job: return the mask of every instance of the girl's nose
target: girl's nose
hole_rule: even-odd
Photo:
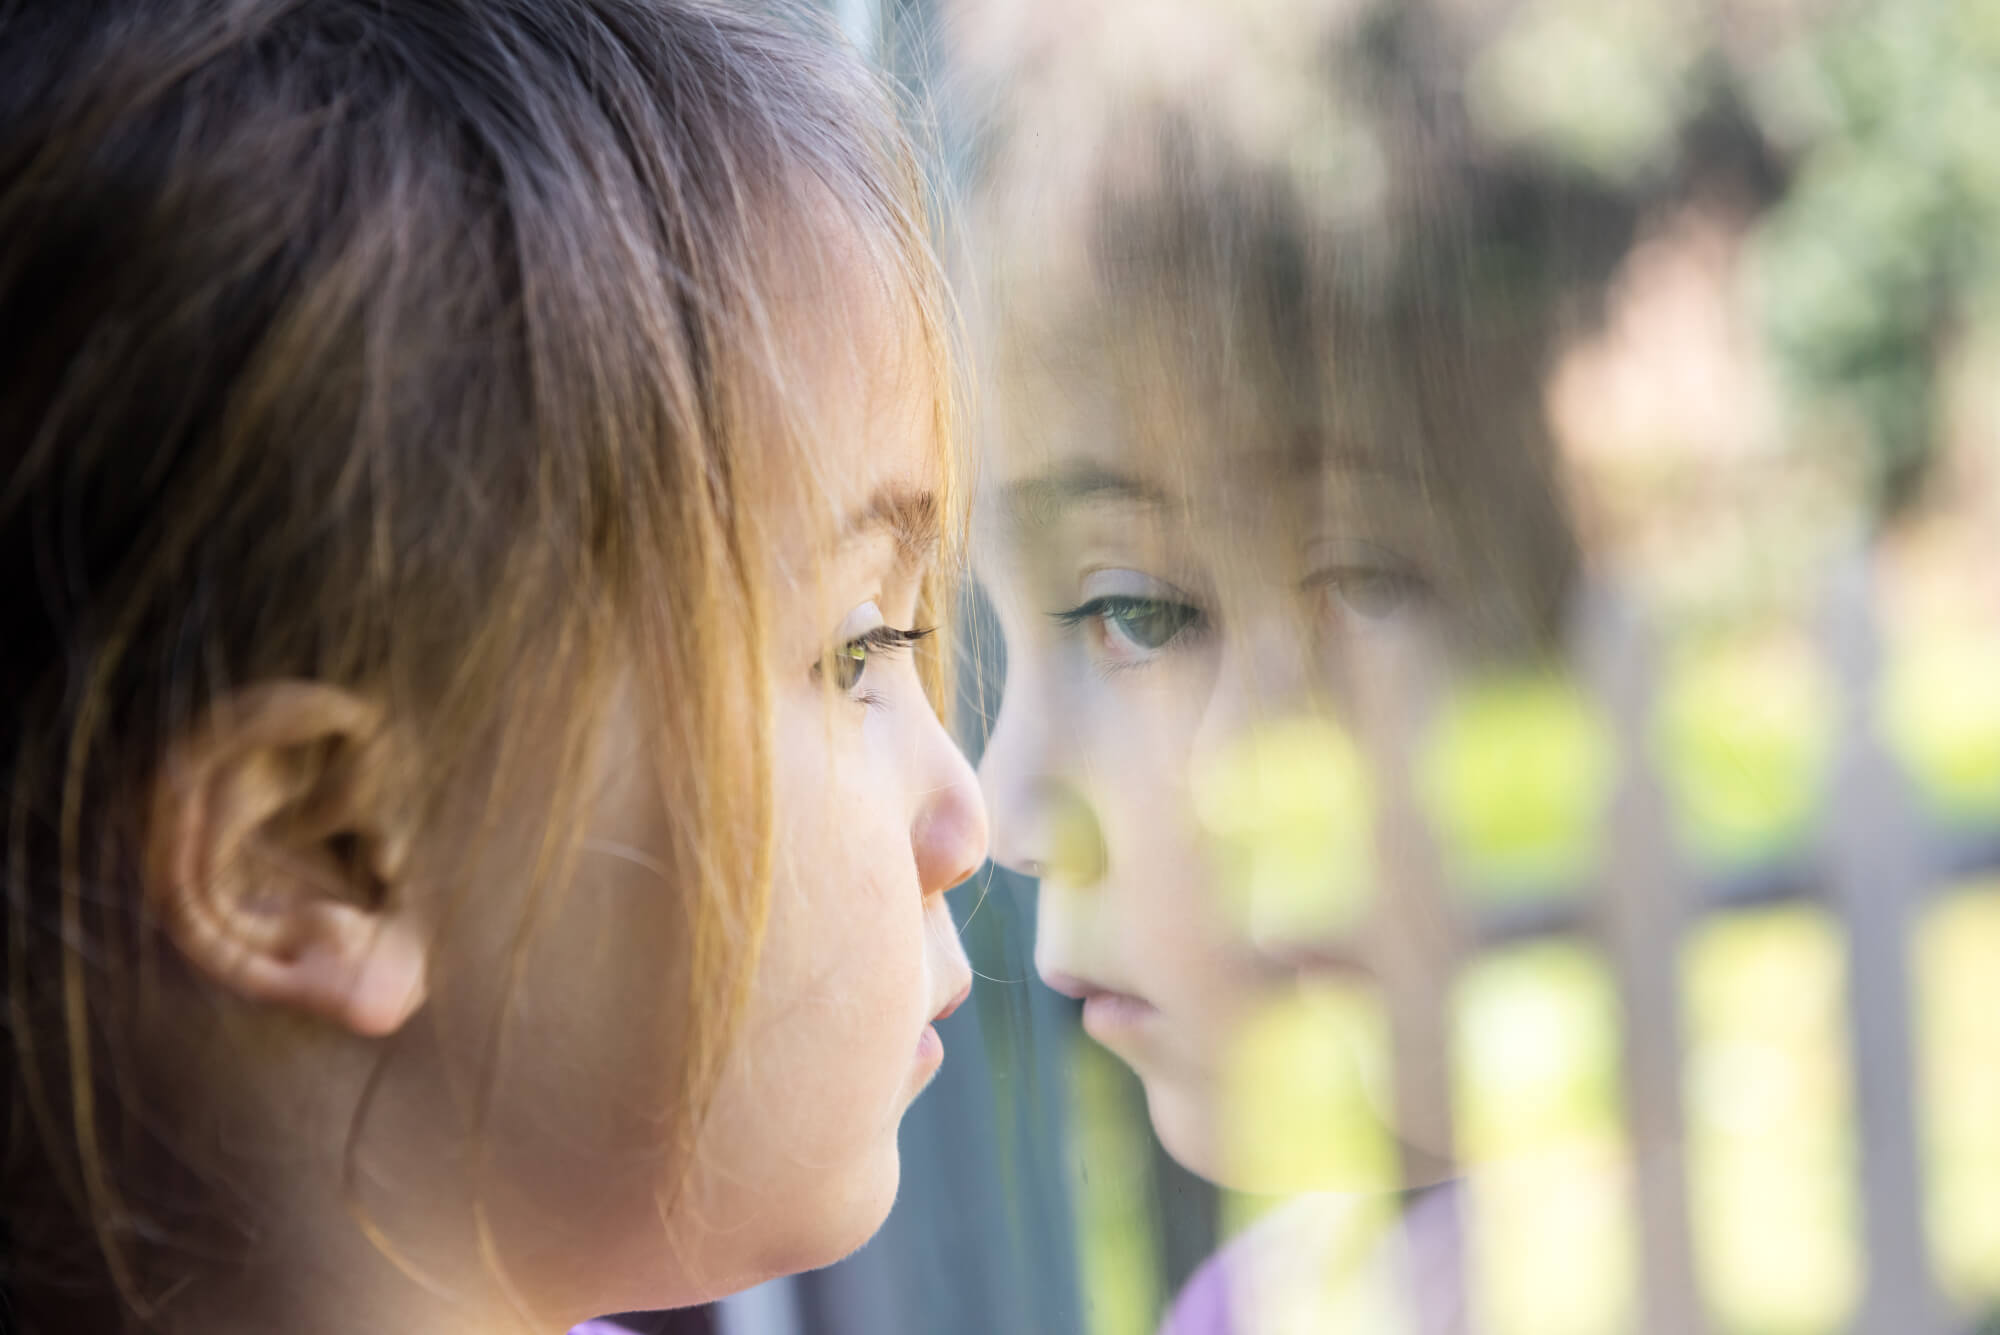
[[[978,783],[970,764],[940,724],[933,724],[935,735],[931,740],[932,763],[926,767],[931,778],[912,820],[911,839],[922,890],[926,897],[947,891],[970,877],[986,859],[989,841],[986,814]]]

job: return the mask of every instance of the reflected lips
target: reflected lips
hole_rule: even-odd
[[[1086,1032],[1100,1041],[1108,1042],[1111,1037],[1137,1029],[1157,1014],[1156,1008],[1139,998],[1125,994],[1105,992],[1086,998],[1083,1009],[1082,1024]]]
[[[1044,973],[1044,980],[1054,991],[1083,1001],[1082,1025],[1086,1032],[1099,1041],[1109,1044],[1113,1038],[1139,1029],[1157,1015],[1157,1009],[1141,997],[1107,988],[1077,977],[1057,972]]]

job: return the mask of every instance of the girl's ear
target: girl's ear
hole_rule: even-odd
[[[403,781],[415,759],[386,725],[380,707],[350,692],[317,682],[287,680],[262,684],[220,699],[197,728],[172,740],[153,781],[144,870],[147,902],[175,946],[200,973],[246,1000],[318,1016],[361,1036],[379,1037],[396,1031],[425,1000],[427,941],[408,881],[415,820]]]

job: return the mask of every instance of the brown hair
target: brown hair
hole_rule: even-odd
[[[795,25],[761,24],[698,0],[80,0],[0,7],[0,523],[0,688],[11,1091],[7,1167],[39,1171],[96,1230],[98,1263],[142,1312],[155,1280],[131,1255],[150,1225],[119,1187],[120,1148],[143,1136],[144,1116],[115,1098],[147,933],[133,880],[139,793],[164,744],[231,688],[277,676],[316,678],[367,693],[423,736],[427,770],[411,782],[426,810],[470,781],[473,755],[507,755],[510,718],[562,701],[566,789],[574,789],[616,665],[658,679],[664,773],[679,841],[669,867],[685,894],[693,1024],[684,1141],[717,1072],[766,912],[769,847],[765,523],[780,484],[812,473],[811,441],[787,413],[773,251],[834,219],[917,310],[948,425],[943,321],[910,158],[885,99],[856,66]],[[5,1213],[18,1250],[42,1250],[28,1201],[9,1186]],[[566,851],[552,832],[542,867],[551,880]]]
[[[1283,7],[1236,16],[1181,9],[1156,19],[1161,31],[1186,29],[1171,61],[1053,49],[984,76],[991,85],[1023,88],[990,120],[972,209],[971,278],[996,430],[1016,445],[1040,429],[1043,409],[1086,386],[1112,398],[1123,444],[1168,477],[1213,470],[1268,482],[1271,497],[1357,453],[1405,478],[1430,512],[1431,557],[1456,572],[1458,631],[1486,651],[1552,648],[1577,569],[1542,398],[1543,376],[1571,326],[1585,322],[1632,226],[1603,192],[1545,162],[1480,142],[1442,72],[1396,47],[1395,16],[1363,22],[1345,8],[1336,23]]]

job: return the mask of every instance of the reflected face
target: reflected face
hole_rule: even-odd
[[[1006,637],[1006,697],[980,767],[1000,862],[1041,879],[1036,965],[1050,986],[1083,999],[1084,1029],[1132,1066],[1144,1083],[1154,1124],[1167,1148],[1197,1173],[1242,1187],[1287,1187],[1237,1151],[1247,1128],[1285,1110],[1256,1106],[1262,1076],[1246,1060],[1328,975],[1360,982],[1350,932],[1369,911],[1374,836],[1366,770],[1350,726],[1375,664],[1428,620],[1442,581],[1424,559],[1422,508],[1405,480],[1362,459],[1310,466],[1247,454],[1150,469],[1139,451],[1117,453],[1071,444],[1103,435],[1080,430],[993,462],[981,504],[979,570]]]

